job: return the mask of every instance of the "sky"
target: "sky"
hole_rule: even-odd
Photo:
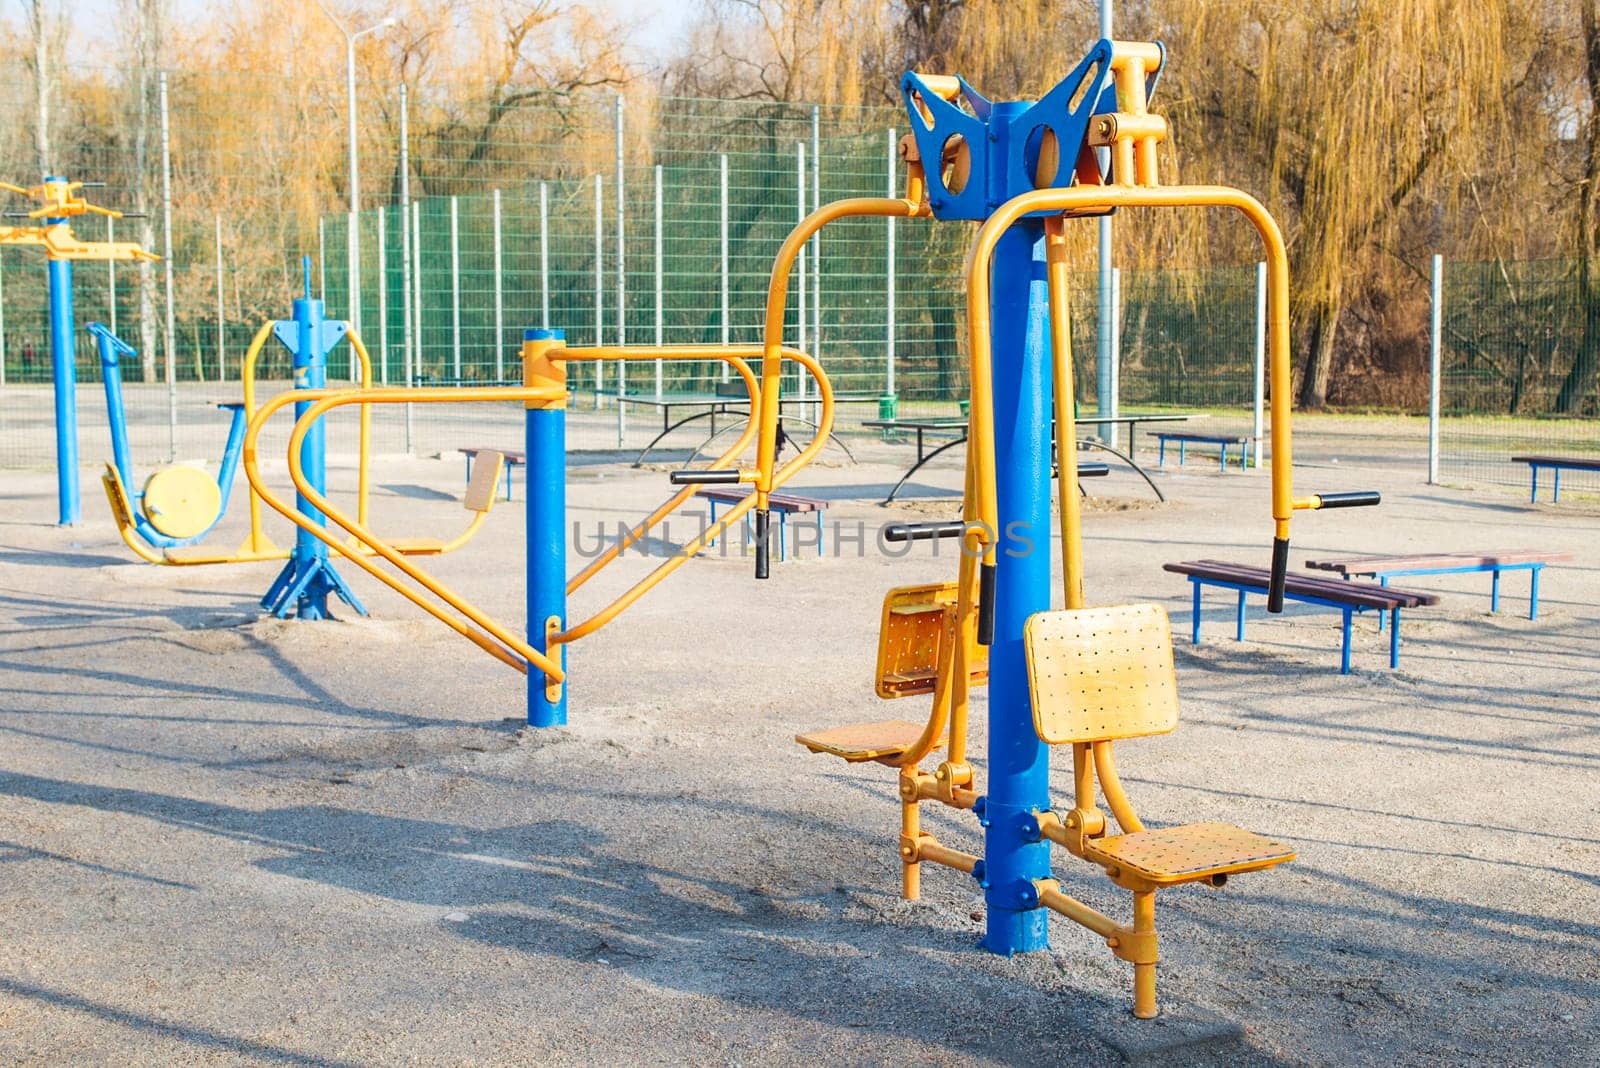
[[[663,51],[671,51],[700,5],[694,0],[586,0],[591,6],[614,12],[632,29],[630,42],[636,57],[647,66],[656,66]],[[114,35],[114,16],[118,7],[117,0],[79,0],[71,6],[77,16],[78,46],[116,47],[117,41]],[[215,0],[172,0],[172,17],[179,20],[202,18],[206,10],[215,5]],[[0,6],[6,21],[20,22],[21,12],[17,0],[0,0]],[[328,5],[338,11],[338,2]]]

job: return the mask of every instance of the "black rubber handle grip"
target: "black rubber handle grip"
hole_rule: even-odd
[[[892,524],[884,528],[883,539],[888,542],[902,542],[928,540],[963,536],[969,525],[963,521],[950,521],[948,522]]]
[[[1371,506],[1375,506],[1381,503],[1381,494],[1377,491],[1369,490],[1322,494],[1318,495],[1321,509]]]
[[[740,482],[740,472],[736,469],[721,469],[723,470],[674,471],[669,474],[669,483],[676,485],[715,484],[736,484]]]
[[[770,512],[766,509],[756,509],[755,515],[756,556],[755,576],[759,581],[770,578],[769,532],[770,528]]]
[[[995,612],[994,608],[996,581],[996,568],[994,564],[980,563],[980,584],[978,609],[977,640],[980,645],[989,646],[993,643],[995,624]]]
[[[1104,477],[1109,475],[1110,469],[1108,464],[1099,462],[1079,463],[1077,471],[1078,478]],[[1058,477],[1059,468],[1052,467],[1052,478]]]
[[[1289,539],[1274,537],[1268,595],[1267,612],[1272,613],[1281,613],[1283,609],[1288,563]]]

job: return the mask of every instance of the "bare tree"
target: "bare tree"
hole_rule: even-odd
[[[52,173],[52,151],[50,121],[51,98],[55,90],[55,68],[64,44],[66,21],[48,10],[44,0],[22,0],[31,43],[31,51],[28,62],[33,75],[35,96],[34,144],[39,177]]]
[[[156,114],[159,70],[164,46],[167,23],[167,0],[122,0],[122,15],[126,35],[133,43],[133,64],[129,80],[134,97],[132,118],[134,149],[133,195],[135,211],[143,216],[139,221],[139,243],[148,250],[155,247],[154,207],[156,200],[155,183],[151,165],[152,127],[158,120]],[[142,259],[138,262],[139,346],[143,381],[152,382],[157,378],[156,358],[160,325],[154,264]]]

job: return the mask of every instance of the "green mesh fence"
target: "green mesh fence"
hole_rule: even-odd
[[[342,85],[169,72],[165,90],[170,167],[163,168],[159,80],[132,72],[75,70],[66,78],[53,171],[106,182],[90,199],[149,215],[115,223],[115,235],[166,252],[164,205],[171,194],[171,285],[167,265],[79,264],[76,289],[77,321],[106,321],[141,352],[125,371],[131,442],[136,462],[215,458],[227,420],[213,404],[234,397],[247,345],[262,320],[283,316],[302,289],[301,257],[313,258],[312,284],[333,316],[358,320],[381,382],[428,384],[516,380],[521,331],[534,325],[562,328],[572,343],[757,343],[773,255],[797,219],[818,202],[898,190],[905,176],[892,151],[905,119],[899,110],[730,101],[538,94],[501,109],[480,90],[437,86],[402,103],[398,87],[361,86],[359,121],[362,209],[356,219],[358,300],[352,298]],[[827,227],[792,276],[784,333],[820,356],[840,397],[844,430],[878,414],[878,397],[892,393],[902,415],[954,414],[967,389],[960,271],[972,228],[919,220],[856,219]],[[1255,279],[1250,267],[1121,274],[1122,407],[1249,405],[1252,397]],[[44,266],[36,252],[0,248],[0,370],[0,465],[45,465],[53,460]],[[638,448],[660,426],[656,411],[629,405],[618,413],[613,396],[705,394],[728,378],[717,362],[658,364],[648,357],[626,365],[575,367],[574,449]],[[378,449],[429,454],[515,435],[515,412],[417,405],[409,414],[383,408],[376,419]],[[1096,280],[1088,271],[1072,276],[1079,405],[1095,406]],[[31,89],[26,73],[14,67],[0,87],[0,142],[12,160],[30,160]],[[107,453],[97,357],[81,330],[77,355],[85,457]],[[269,342],[256,367],[268,393],[287,384],[288,356]],[[351,380],[350,353],[341,345],[330,360],[330,381]],[[85,237],[106,237],[106,222],[84,218],[76,227]]]
[[[1586,347],[1600,345],[1592,310],[1586,339],[1585,306],[1576,262],[1542,261],[1514,263],[1445,263],[1442,283],[1439,476],[1444,482],[1483,482],[1528,486],[1529,468],[1512,460],[1518,454],[1600,456],[1600,399],[1596,393],[1593,369],[1586,375],[1580,361]],[[1563,491],[1600,492],[1600,474],[1573,472],[1563,474]]]

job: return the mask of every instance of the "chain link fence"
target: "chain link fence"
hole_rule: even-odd
[[[1529,467],[1512,460],[1517,455],[1556,455],[1600,459],[1600,400],[1595,389],[1596,310],[1584,298],[1579,263],[1568,261],[1508,262],[1445,262],[1440,282],[1439,477],[1444,482],[1468,482],[1529,486]],[[1600,473],[1565,472],[1562,491],[1600,492]]]

